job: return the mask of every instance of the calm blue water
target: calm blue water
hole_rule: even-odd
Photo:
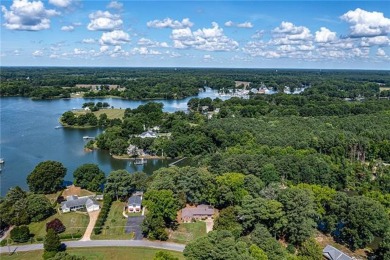
[[[151,173],[155,170],[169,164],[171,160],[148,160],[147,164],[143,166],[130,164],[128,160],[115,160],[105,151],[85,152],[83,148],[85,143],[82,137],[86,135],[91,136],[97,136],[101,130],[97,129],[55,129],[55,126],[59,125],[58,120],[62,113],[73,108],[80,108],[85,102],[98,100],[81,98],[62,100],[34,101],[28,98],[12,97],[8,98],[0,98],[0,158],[6,159],[0,174],[0,193],[3,197],[9,188],[18,185],[27,190],[26,177],[40,161],[52,160],[61,161],[68,170],[65,180],[72,181],[73,171],[79,166],[85,163],[96,163],[108,175],[111,170],[125,169],[130,172],[141,171]],[[179,100],[154,100],[164,104],[164,111],[168,112],[183,111],[187,110],[187,103],[190,98]],[[97,101],[107,102],[116,108],[135,108],[149,101],[131,101],[119,99],[108,98]],[[213,98],[217,97],[217,93],[210,90],[198,94],[199,98],[209,97]]]

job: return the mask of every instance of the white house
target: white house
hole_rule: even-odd
[[[146,131],[139,135],[139,137],[144,138],[157,138],[157,134],[155,132],[151,131]]]
[[[127,208],[128,208],[128,212],[131,213],[141,212],[141,206],[143,193],[141,192],[136,192],[128,199],[128,203]]]
[[[69,212],[72,211],[76,211],[86,209],[88,213],[89,212],[99,210],[100,206],[93,198],[87,196],[78,198],[78,196],[68,196],[66,201],[61,203],[61,209],[63,213]]]

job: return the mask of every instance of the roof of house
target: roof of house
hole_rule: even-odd
[[[149,137],[147,136],[153,137],[157,137],[157,134],[155,132],[151,131],[145,131],[147,132],[142,132],[144,133],[140,134],[140,137]]]
[[[330,245],[327,245],[323,250],[323,254],[327,259],[334,260],[352,260],[352,258],[345,254],[341,251],[334,247]]]
[[[128,200],[128,205],[139,205],[140,207],[142,200],[141,196],[136,195],[132,195]]]
[[[98,205],[98,203],[94,200],[88,197],[84,197],[78,198],[74,198],[74,196],[69,196],[67,201],[61,203],[61,207],[63,210],[67,208],[77,207],[84,206],[89,207],[93,205]]]
[[[214,213],[214,209],[213,207],[209,205],[202,204],[195,207],[187,207],[182,209],[182,218],[191,218],[195,216],[212,216]]]

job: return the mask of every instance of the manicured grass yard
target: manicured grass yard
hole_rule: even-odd
[[[84,234],[86,228],[89,222],[89,216],[85,213],[81,213],[71,212],[69,213],[58,213],[40,222],[33,223],[29,224],[30,232],[35,235],[35,239],[39,237],[44,237],[46,233],[46,223],[56,218],[58,218],[64,224],[66,228],[65,232],[60,234],[72,234],[79,233]]]
[[[92,234],[91,239],[131,239],[134,237],[130,234],[126,234],[125,231],[125,226],[127,222],[127,220],[122,214],[125,203],[120,201],[116,201],[112,203],[110,211],[104,226],[102,230],[102,233],[98,235]]]
[[[96,116],[98,119],[99,117],[99,115],[105,113],[107,115],[108,119],[112,119],[117,118],[122,119],[124,116],[125,109],[100,109],[99,111],[93,112]]]
[[[124,259],[129,260],[152,260],[155,254],[159,251],[166,251],[164,250],[154,249],[150,248],[130,247],[98,247],[94,248],[71,248],[67,249],[68,253],[73,255],[82,256],[86,257],[89,260],[103,260],[107,259],[114,260],[120,260]],[[0,255],[0,259],[8,260],[20,260],[24,259],[35,260],[41,260],[42,258],[43,251],[32,251],[30,252],[20,252],[11,256],[4,254]],[[183,253],[168,251],[173,255],[181,260],[184,260]]]
[[[199,222],[189,223],[181,223],[178,228],[178,229],[171,233],[168,241],[187,244],[187,243],[200,237],[206,235],[206,223],[201,221],[197,221]]]
[[[100,109],[99,111],[95,111],[93,112],[98,119],[99,119],[100,114],[106,113],[105,114],[107,115],[108,119],[112,119],[117,118],[122,119],[124,116],[125,109]],[[85,114],[88,112],[82,111],[75,111],[77,112],[73,112],[77,115]]]

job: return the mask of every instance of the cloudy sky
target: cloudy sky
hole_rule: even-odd
[[[390,1],[141,1],[119,0],[96,1],[88,0],[1,0],[1,66],[99,66],[160,67],[234,67],[257,68],[309,68],[390,69]]]

